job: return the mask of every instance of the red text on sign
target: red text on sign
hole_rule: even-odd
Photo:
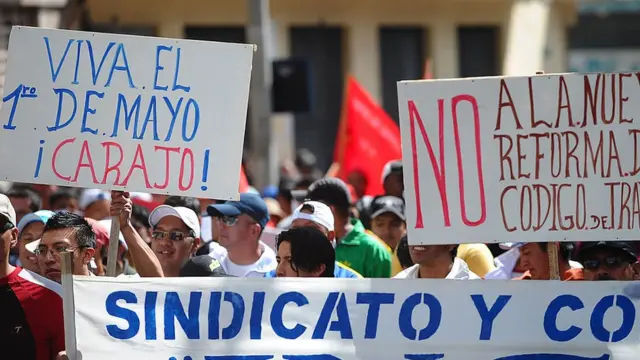
[[[156,144],[153,148],[153,152],[163,154],[164,163],[152,163],[155,168],[164,165],[164,177],[157,179],[153,179],[153,184],[149,177],[148,165],[145,156],[149,157],[149,153],[145,153],[141,144],[137,144],[133,157],[130,163],[123,164],[125,158],[129,158],[120,144],[112,141],[105,141],[100,143],[101,149],[95,147],[91,148],[88,141],[81,141],[79,152],[73,151],[71,153],[79,153],[74,172],[70,174],[63,174],[57,169],[61,150],[69,146],[76,146],[76,138],[70,138],[62,141],[54,148],[51,160],[51,169],[55,176],[61,180],[73,183],[78,182],[82,171],[88,172],[93,184],[107,184],[110,176],[115,174],[113,185],[126,187],[136,171],[141,175],[147,189],[154,189],[163,190],[167,188],[172,180],[171,175],[178,168],[178,190],[187,191],[192,187],[194,179],[194,155],[191,149],[187,148],[161,146]],[[104,167],[98,168],[94,163],[94,156],[104,156]],[[180,162],[172,161],[171,157],[174,153],[180,156]]]
[[[476,99],[470,95],[463,94],[451,98],[451,114],[453,125],[453,135],[456,152],[458,180],[458,189],[460,197],[461,220],[467,226],[478,226],[486,221],[486,204],[483,173],[480,134],[480,121],[478,105]],[[420,187],[420,176],[418,168],[418,162],[417,143],[415,127],[417,123],[428,153],[429,158],[438,189],[442,208],[444,227],[451,227],[450,214],[446,183],[444,118],[445,114],[445,99],[438,99],[438,127],[439,149],[439,161],[436,157],[432,143],[426,130],[425,125],[413,100],[408,101],[413,172],[416,209],[416,228],[424,228]],[[480,199],[480,216],[478,220],[470,220],[467,214],[467,201],[465,190],[465,181],[463,168],[458,110],[464,103],[470,105],[473,115],[475,153]]]

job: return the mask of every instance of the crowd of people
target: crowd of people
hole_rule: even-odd
[[[558,267],[562,280],[617,280],[628,281],[640,279],[637,243],[624,241],[521,243],[441,245],[409,245],[405,209],[402,162],[395,161],[388,163],[380,176],[385,193],[377,196],[365,196],[366,180],[354,173],[346,180],[323,176],[308,151],[300,151],[294,170],[285,171],[278,186],[269,186],[260,192],[254,188],[240,195],[239,200],[225,202],[179,196],[162,196],[140,193],[56,187],[47,185],[9,184],[0,196],[0,224],[2,228],[0,254],[0,299],[3,315],[0,325],[0,339],[8,346],[11,359],[55,359],[64,349],[64,337],[61,294],[61,253],[72,252],[74,275],[105,276],[112,218],[119,219],[117,277],[175,277],[186,276],[384,278],[411,279],[421,278],[470,280],[481,279],[550,280],[549,248],[558,247]],[[275,244],[268,244],[263,236],[267,233],[277,233]]]

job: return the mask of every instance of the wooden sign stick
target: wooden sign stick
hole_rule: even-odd
[[[111,223],[110,237],[109,242],[107,260],[107,276],[114,277],[116,276],[116,267],[118,259],[120,224],[118,216],[113,216]]]
[[[65,347],[66,355],[69,360],[79,360],[78,356],[76,339],[75,314],[73,284],[73,252],[63,252],[61,255],[61,276],[63,291],[63,312],[65,341]]]
[[[549,268],[550,280],[560,280],[559,268],[558,253],[558,245],[554,242],[547,242],[546,246],[549,262]],[[537,71],[535,75],[543,75],[545,71]]]

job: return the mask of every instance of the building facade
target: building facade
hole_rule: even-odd
[[[321,166],[326,168],[330,165],[340,114],[344,83],[347,75],[353,75],[386,110],[397,121],[396,81],[423,78],[425,60],[430,59],[434,78],[448,78],[530,73],[542,69],[548,72],[564,72],[567,66],[567,29],[575,19],[575,3],[571,0],[411,0],[270,0],[273,58],[305,58],[310,64],[312,84],[312,109],[309,113],[292,116],[275,116],[272,120],[272,137],[276,138],[278,161],[291,155],[296,145],[307,147],[317,154]],[[76,17],[75,27],[85,30],[219,41],[246,42],[247,0],[73,0]]]

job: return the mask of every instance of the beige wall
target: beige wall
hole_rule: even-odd
[[[501,54],[504,52],[504,33],[507,29],[512,1],[508,0],[289,0],[270,0],[276,35],[277,56],[288,56],[289,49],[288,28],[297,25],[337,25],[346,28],[346,53],[344,61],[346,72],[353,74],[369,91],[374,98],[381,100],[381,82],[379,61],[378,28],[383,25],[400,25],[423,26],[429,30],[427,40],[428,52],[432,57],[434,76],[441,78],[458,77],[457,25],[496,25],[502,28]],[[93,21],[108,22],[116,15],[123,24],[156,26],[159,36],[182,38],[185,25],[244,25],[247,19],[246,0],[89,0]],[[550,26],[556,34],[550,38],[549,45],[554,47],[548,52],[552,58],[546,62],[553,69],[544,69],[550,72],[564,71],[566,57],[564,25],[573,18],[573,10],[570,1],[563,0],[561,5],[555,4],[555,14]]]
[[[343,27],[345,31],[343,64],[346,72],[355,76],[378,102],[382,101],[379,46],[378,35],[380,26],[422,26],[427,29],[426,48],[432,63],[432,70],[436,78],[453,78],[458,76],[457,26],[500,26],[500,59],[504,59],[507,30],[510,22],[511,10],[516,0],[271,0],[271,12],[276,56],[285,58],[289,53],[289,27],[296,26],[334,25]],[[247,20],[246,0],[89,0],[89,6],[93,20],[100,23],[107,23],[116,16],[122,24],[154,26],[158,36],[182,38],[185,26],[191,25],[218,26],[244,26]],[[548,53],[545,62],[546,72],[564,72],[566,67],[566,25],[575,18],[574,0],[556,0],[549,20]],[[276,148],[272,149],[270,155],[272,163],[278,163],[293,156],[296,145],[294,141],[294,121],[290,115],[279,114],[271,117],[271,137]]]

